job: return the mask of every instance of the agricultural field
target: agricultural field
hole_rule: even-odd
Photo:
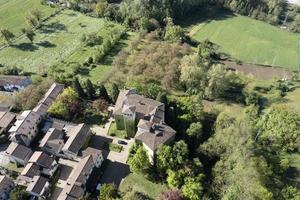
[[[46,5],[42,5],[40,0],[0,0],[0,28],[5,28],[16,34],[20,33],[21,29],[26,27],[25,17],[30,10],[37,9],[42,12],[44,16],[48,16],[55,12],[58,8],[50,8],[52,7]]]
[[[64,68],[66,64],[74,62],[82,64],[89,56],[93,56],[94,47],[87,48],[83,47],[81,40],[83,34],[88,34],[96,32],[103,32],[104,35],[108,35],[105,27],[108,22],[102,19],[92,18],[76,12],[68,10],[64,10],[63,12],[47,21],[40,29],[36,30],[36,35],[32,44],[25,36],[17,40],[9,47],[0,50],[0,63],[4,65],[21,67],[24,71],[28,72],[41,74],[47,72],[48,72],[50,66],[56,65],[62,65],[61,68]],[[120,24],[115,26],[121,26]]]
[[[263,22],[246,17],[237,15],[221,15],[209,20],[205,20],[190,27],[189,28],[190,35],[196,40],[201,41],[208,39],[219,46],[221,51],[236,59],[240,60],[246,63],[250,63],[275,66],[278,66],[290,69],[295,69],[299,66],[300,52],[299,44],[300,42],[300,34],[289,33],[289,32]]]

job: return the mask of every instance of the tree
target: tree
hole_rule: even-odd
[[[190,124],[190,126],[187,130],[186,132],[188,136],[188,137],[196,139],[200,139],[202,135],[202,124],[199,122],[194,123]]]
[[[69,87],[68,87],[59,95],[49,108],[48,113],[52,116],[68,120],[73,119],[83,113],[80,111],[83,109],[79,100],[79,96],[78,95],[73,88]]]
[[[105,100],[100,98],[100,99],[95,100],[93,103],[93,108],[97,110],[99,112],[103,112],[107,111],[107,110],[109,106],[109,104]]]
[[[116,198],[117,198],[118,195],[116,186],[112,184],[104,184],[101,186],[100,193],[98,199],[99,200],[112,200]]]
[[[174,42],[179,41],[181,41],[184,37],[184,30],[179,26],[174,25],[172,18],[169,17],[166,19],[167,23],[164,39],[167,40]]]
[[[86,96],[86,95],[79,81],[78,77],[75,77],[73,80],[72,85],[75,90],[79,96],[81,98],[85,98]]]
[[[10,193],[10,198],[8,199],[15,200],[28,200],[26,199],[30,196],[26,193],[26,187],[20,186],[19,185],[15,187]]]
[[[115,83],[113,84],[112,85],[111,98],[113,103],[116,103],[119,93],[120,92],[117,85]]]
[[[170,170],[168,170],[167,175],[168,173],[167,180],[168,186],[171,188],[180,188],[182,186],[184,179],[185,175],[182,169],[176,171]]]
[[[25,35],[30,41],[32,43],[36,34],[34,32],[32,29],[22,29],[22,33],[25,34]]]
[[[279,152],[289,152],[298,151],[300,146],[300,116],[295,112],[285,107],[281,106],[272,106],[261,119],[258,123],[259,133],[260,133],[258,141],[266,147],[270,147],[272,151],[273,150]]]
[[[162,192],[160,196],[160,200],[184,200],[183,198],[180,190],[176,188],[172,188]]]
[[[100,2],[96,4],[95,9],[95,11],[98,17],[104,17],[107,9],[109,5],[107,1],[108,0],[100,0]]]
[[[190,125],[186,132],[188,138],[188,142],[191,148],[194,149],[198,147],[199,143],[200,143],[203,136],[202,124],[200,122],[196,122],[191,124]]]
[[[186,143],[182,140],[180,140],[173,145],[173,147],[165,145],[162,145],[158,150],[156,160],[156,168],[158,172],[161,176],[165,176],[168,170],[171,170],[176,171],[182,168],[188,161],[188,156],[189,152]]]
[[[35,10],[31,10],[25,17],[25,20],[28,25],[32,27],[36,27],[39,26],[42,19],[43,14],[42,13],[42,12],[36,9],[33,9]]]
[[[95,88],[93,84],[90,80],[91,79],[87,79],[86,83],[86,87],[87,97],[88,99],[93,100],[95,99],[96,93]]]
[[[208,82],[206,87],[205,90],[205,96],[210,99],[217,98],[223,96],[224,92],[229,88],[229,81],[226,70],[225,69],[222,65],[218,64],[219,65],[213,65],[209,70],[207,73]]]
[[[5,40],[5,42],[9,45],[11,45],[11,41],[15,36],[14,34],[7,29],[1,29],[0,32],[1,35],[0,35],[3,40]]]
[[[111,100],[104,85],[105,84],[100,84],[99,87],[99,97],[109,103],[111,102]]]
[[[126,193],[122,195],[122,200],[152,200],[152,198],[151,198],[147,195],[143,193],[133,190],[132,189],[131,187],[127,192],[126,190]]]
[[[194,54],[195,55],[187,55],[182,58],[180,67],[181,71],[180,80],[186,87],[188,92],[192,94],[195,94],[204,93],[205,88],[207,83],[207,79],[206,74],[208,67],[204,65],[198,55]]]
[[[183,196],[189,200],[200,200],[202,195],[203,188],[201,183],[196,180],[196,179],[191,177],[187,177],[185,181],[185,183],[182,187],[182,190]]]
[[[135,173],[149,174],[151,168],[151,164],[149,160],[149,157],[146,151],[141,145],[137,150],[135,154],[130,158],[128,159],[128,163],[131,171]]]

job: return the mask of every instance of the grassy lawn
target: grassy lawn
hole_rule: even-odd
[[[16,34],[20,33],[21,29],[25,27],[26,27],[26,23],[24,19],[28,12],[33,9],[37,9],[41,11],[42,12],[44,16],[48,16],[53,13],[56,9],[57,8],[51,8],[50,6],[42,5],[40,0],[0,0],[0,28],[6,28],[13,32],[15,34]]]
[[[150,197],[154,199],[157,199],[162,191],[166,190],[167,188],[166,186],[160,183],[154,183],[148,180],[144,177],[142,175],[134,174],[133,173],[129,175],[120,186],[120,191],[123,192],[124,192],[130,188],[131,188],[136,191],[141,192],[148,195]]]
[[[120,153],[122,151],[123,147],[121,145],[115,144],[110,143],[109,146],[109,150],[112,151],[119,152]]]
[[[209,113],[210,112],[216,112],[214,113],[224,112],[230,116],[234,117],[238,117],[243,111],[243,107],[241,104],[233,103],[229,103],[217,101],[212,102],[206,101],[204,99],[203,103],[204,107],[204,111]]]
[[[0,63],[12,66],[24,67],[23,68],[26,72],[43,73],[48,71],[48,67],[52,65],[57,64],[71,56],[82,47],[81,38],[83,34],[87,34],[99,31],[105,25],[106,21],[101,19],[93,18],[84,15],[70,10],[66,10],[48,21],[43,27],[36,31],[36,36],[33,44],[29,43],[28,38],[21,38],[12,46],[4,49],[0,51]]]
[[[116,123],[114,122],[112,122],[108,132],[109,135],[112,136],[117,137],[123,139],[126,137],[126,133],[125,130],[117,130]]]
[[[294,34],[260,21],[255,20],[248,17],[240,16],[219,16],[211,20],[204,20],[196,25],[189,26],[190,35],[196,40],[201,41],[208,39],[220,46],[221,51],[230,55],[234,58],[238,59],[247,63],[251,63],[278,66],[286,68],[295,69],[299,66],[299,58],[300,50],[299,48],[300,34]]]

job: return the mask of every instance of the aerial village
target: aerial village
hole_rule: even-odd
[[[121,90],[115,104],[110,106],[110,117],[107,123],[103,127],[93,130],[85,123],[78,124],[50,117],[47,112],[52,103],[65,89],[64,85],[53,83],[44,96],[32,110],[25,110],[19,113],[13,113],[9,105],[1,105],[0,118],[1,136],[6,137],[1,145],[0,162],[1,160],[0,193],[1,199],[8,199],[10,191],[19,186],[26,187],[26,191],[32,198],[45,199],[49,198],[61,200],[74,200],[84,196],[87,192],[96,192],[102,185],[98,182],[104,173],[111,183],[120,184],[128,170],[127,161],[129,150],[129,145],[136,143],[140,144],[146,149],[150,162],[154,162],[156,152],[160,145],[171,143],[175,138],[176,131],[165,123],[165,107],[163,103],[137,94],[135,90],[127,89]],[[31,84],[30,78],[19,76],[0,76],[0,86],[4,92],[11,93],[20,91]],[[121,140],[108,135],[108,129],[111,123],[115,123],[117,129],[125,131],[127,135],[126,139]],[[100,144],[106,141],[110,141],[122,146],[122,152],[104,152]],[[110,159],[117,164],[113,169],[105,168],[109,172],[102,171],[101,166],[105,159]]]

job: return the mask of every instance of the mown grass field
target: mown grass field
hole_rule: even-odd
[[[167,187],[166,186],[159,183],[155,183],[151,182],[141,175],[132,173],[128,176],[125,179],[120,186],[120,190],[121,192],[125,192],[129,189],[131,188],[132,190],[137,191],[143,193],[147,195],[151,198],[154,199],[158,199],[159,196],[161,192],[167,189]]]
[[[221,51],[228,54],[232,57],[247,63],[261,64],[266,65],[278,66],[291,69],[295,69],[299,66],[300,48],[299,50],[300,42],[300,34],[294,34],[260,21],[255,20],[244,16],[225,15],[223,16],[218,16],[210,20],[204,20],[200,23],[189,27],[190,34],[195,40],[202,41],[207,39],[219,45]]]
[[[71,61],[73,57],[75,61],[81,60],[86,55],[78,55],[76,51],[81,50],[82,44],[80,39],[83,34],[88,34],[94,32],[101,31],[101,28],[105,26],[106,20],[88,17],[82,14],[68,10],[65,11],[51,19],[44,25],[40,29],[36,31],[36,35],[33,43],[30,43],[27,38],[23,37],[18,40],[10,47],[0,50],[0,63],[5,64],[3,65],[22,67],[27,72],[40,73],[40,74],[48,71],[48,67],[61,62],[67,59]],[[82,52],[87,52],[87,49]]]
[[[50,6],[42,5],[40,0],[0,0],[0,28],[4,28],[8,29],[14,33],[14,34],[18,34],[21,30],[21,29],[26,27],[25,17],[28,13],[29,11],[33,9],[37,9],[41,11],[42,12],[44,16],[48,16],[53,13],[56,9],[57,8],[51,8]]]

